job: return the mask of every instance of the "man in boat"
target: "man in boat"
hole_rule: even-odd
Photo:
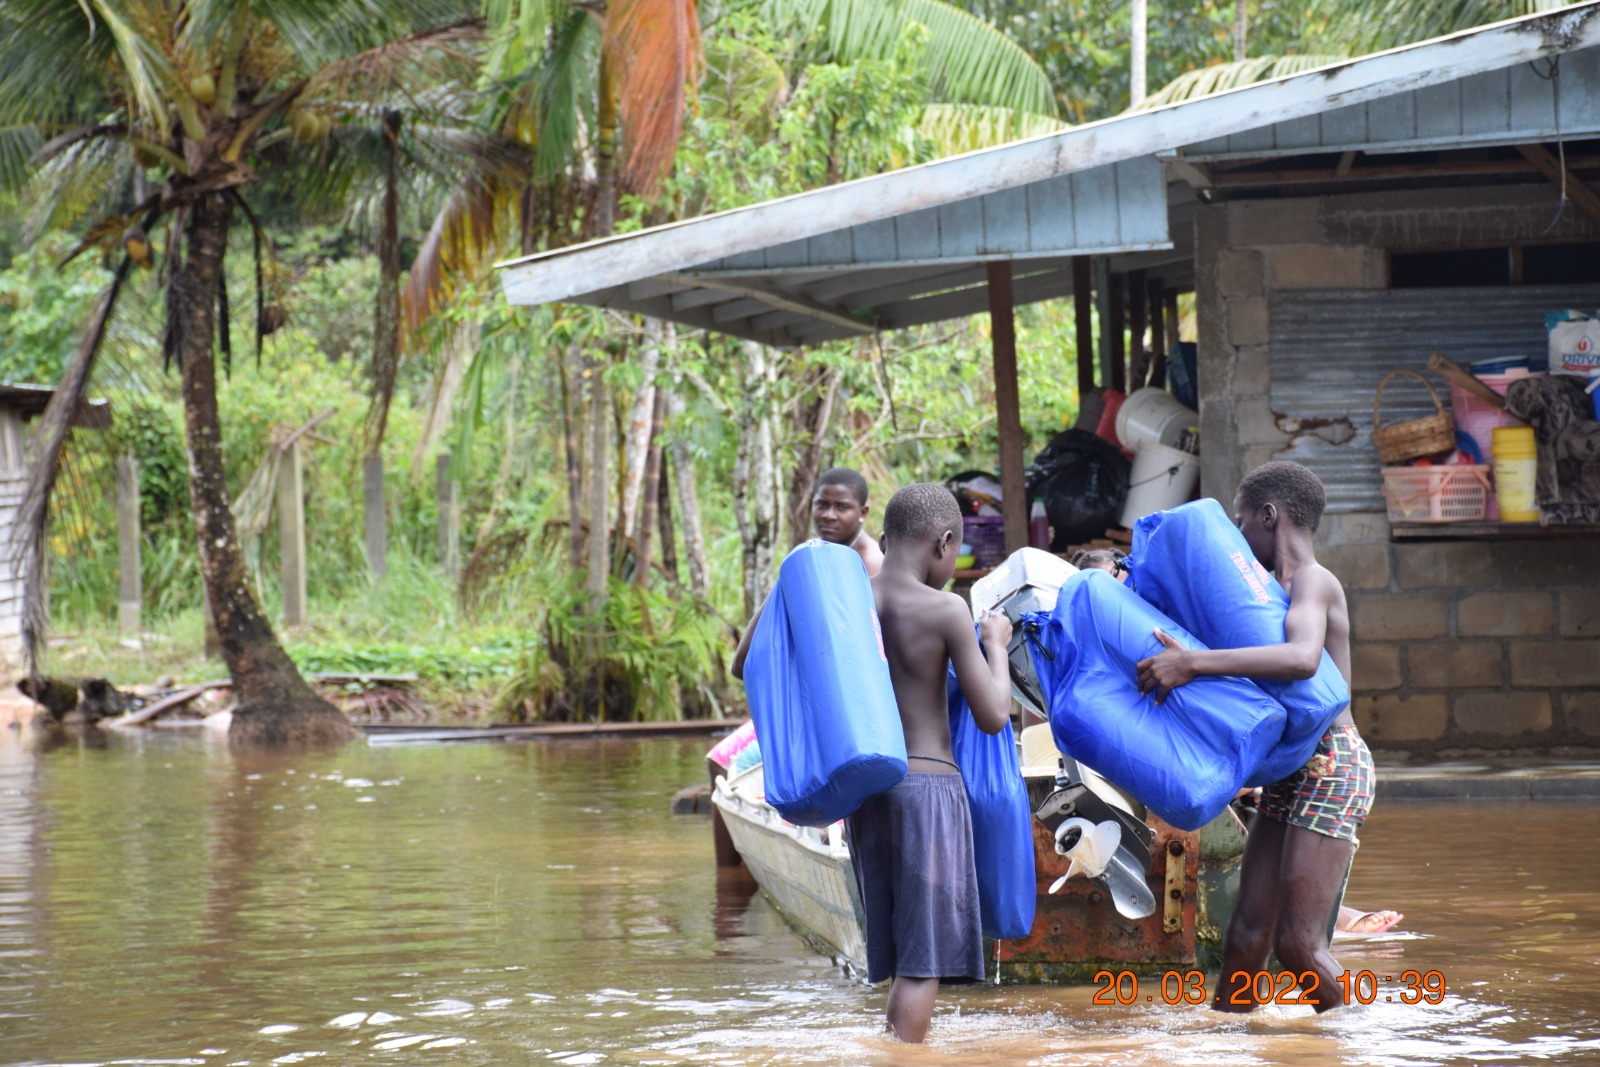
[[[952,752],[946,680],[951,667],[977,725],[984,733],[999,733],[1008,723],[1012,689],[1006,648],[1013,627],[1003,614],[986,613],[980,622],[981,644],[974,640],[970,610],[958,594],[942,591],[952,578],[961,541],[962,514],[948,488],[926,482],[903,488],[891,499],[884,513],[885,559],[872,584],[884,650],[905,739],[909,774],[893,788],[868,798],[846,823],[864,913],[869,982],[893,979],[887,1002],[887,1028],[903,1041],[920,1043],[927,1034],[940,981],[983,981],[983,941],[970,815],[963,781]]]
[[[867,482],[859,472],[850,468],[837,467],[824,471],[818,478],[812,496],[812,518],[818,535],[825,541],[850,547],[860,555],[869,577],[877,575],[884,558],[878,543],[866,533],[864,521],[869,511]],[[714,789],[716,778],[731,771],[735,760],[755,742],[754,721],[746,723],[718,743],[708,754],[708,767]],[[718,810],[713,806],[712,813],[714,848],[718,867],[737,866],[741,861]],[[759,607],[744,629],[733,659],[731,672],[742,681],[744,665],[760,613]],[[760,749],[755,749],[744,761],[752,761]]]
[[[1356,834],[1370,810],[1374,783],[1373,761],[1347,706],[1330,725],[1309,762],[1289,778],[1265,787],[1244,855],[1238,903],[1224,937],[1223,972],[1212,1007],[1226,1011],[1250,1011],[1257,1003],[1252,981],[1275,949],[1283,969],[1301,976],[1302,1003],[1312,1003],[1319,1013],[1344,1004],[1337,980],[1342,971],[1329,948],[1329,926],[1357,846]],[[1294,462],[1273,461],[1254,469],[1240,482],[1234,504],[1235,520],[1258,561],[1271,570],[1290,596],[1283,644],[1228,650],[1187,650],[1161,631],[1156,631],[1166,650],[1137,664],[1139,688],[1161,700],[1170,689],[1205,674],[1293,680],[1314,676],[1325,648],[1348,684],[1351,658],[1349,614],[1344,590],[1335,575],[1316,561],[1313,540],[1326,500],[1323,485],[1310,470]]]

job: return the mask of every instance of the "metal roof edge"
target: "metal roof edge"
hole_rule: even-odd
[[[521,305],[548,303],[735,255],[1039,181],[1415,89],[1424,88],[1554,54],[1600,45],[1600,0],[1518,18],[1147,111],[1126,113],[1093,123],[769,201],[497,263],[507,301]]]

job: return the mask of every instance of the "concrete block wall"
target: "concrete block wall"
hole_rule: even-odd
[[[1327,515],[1318,538],[1321,557],[1346,586],[1352,615],[1354,716],[1374,749],[1435,757],[1463,752],[1600,752],[1600,541],[1527,539],[1394,542],[1384,514],[1359,512]],[[1485,246],[1519,240],[1600,237],[1600,225],[1569,209],[1552,226],[1554,189],[1528,186],[1253,201],[1201,206],[1195,213],[1202,491],[1228,504],[1243,473],[1283,452],[1290,441],[1270,403],[1270,293],[1289,289],[1366,289],[1386,286],[1388,250]]]

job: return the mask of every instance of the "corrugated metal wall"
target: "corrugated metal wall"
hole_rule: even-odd
[[[1430,353],[1441,351],[1462,365],[1481,359],[1522,353],[1542,359],[1546,353],[1545,312],[1567,308],[1600,309],[1600,286],[1402,290],[1281,291],[1270,296],[1270,404],[1282,427],[1289,420],[1331,420],[1336,426],[1300,434],[1284,454],[1313,468],[1328,486],[1328,511],[1384,510],[1380,474],[1371,438],[1374,393],[1385,373],[1401,366],[1423,371]],[[1425,389],[1414,379],[1400,375],[1383,392],[1382,423],[1429,415],[1434,409]],[[1347,419],[1355,434],[1343,445],[1326,440],[1341,436],[1339,422]],[[1441,378],[1427,374],[1448,408],[1448,390]]]

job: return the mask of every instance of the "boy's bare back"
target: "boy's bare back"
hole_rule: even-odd
[[[928,757],[948,761],[952,760],[947,701],[947,678],[952,648],[962,641],[976,653],[978,649],[967,608],[957,595],[881,573],[872,584],[892,681],[905,735],[907,751],[912,757]]]

